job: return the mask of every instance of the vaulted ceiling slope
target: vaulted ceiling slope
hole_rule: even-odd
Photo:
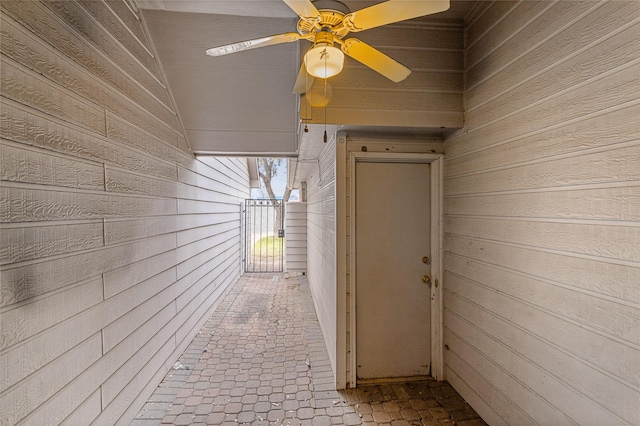
[[[456,128],[462,125],[462,21],[473,2],[453,0],[450,10],[435,17],[423,18],[358,33],[358,37],[398,60],[414,71],[405,81],[395,84],[348,57],[342,74],[329,81],[328,93],[317,80],[312,88],[315,105],[292,93],[302,54],[310,44],[306,41],[276,45],[213,58],[204,54],[207,48],[296,30],[297,17],[282,0],[135,0],[141,11],[166,76],[189,141],[196,154],[273,156],[297,156],[302,142],[301,119],[310,125],[328,123],[344,128],[390,127],[418,129]],[[352,10],[358,10],[378,2],[356,0],[343,2]],[[326,110],[317,103],[318,94],[323,100],[326,92],[329,102]]]

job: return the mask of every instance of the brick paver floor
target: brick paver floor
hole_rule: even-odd
[[[311,298],[306,277],[288,274],[253,274],[242,277],[226,295],[211,317],[132,422],[131,426],[186,425],[300,425],[318,426],[327,425],[454,425],[473,426],[485,424],[464,400],[445,382],[428,381],[364,386],[346,391],[336,391],[333,387],[332,371]]]

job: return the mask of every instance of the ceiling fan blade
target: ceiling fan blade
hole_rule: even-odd
[[[449,0],[390,0],[351,13],[345,16],[344,21],[347,28],[352,32],[361,31],[392,23],[415,18],[448,10],[450,6]]]
[[[315,6],[311,1],[307,0],[283,0],[299,17],[304,18],[319,18],[320,14]]]
[[[212,56],[220,56],[262,47],[284,43],[294,42],[300,39],[306,39],[310,36],[303,36],[297,33],[285,33],[283,34],[275,35],[231,44],[207,49],[205,54]]]
[[[381,74],[391,80],[397,83],[407,78],[411,72],[411,70],[380,51],[361,41],[355,38],[351,38],[344,41],[342,48],[344,53]]]
[[[313,84],[314,80],[314,77],[307,73],[305,65],[303,60],[294,86],[293,93],[296,94],[303,94],[308,92]]]

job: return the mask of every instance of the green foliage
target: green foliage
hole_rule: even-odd
[[[276,236],[268,236],[262,238],[256,242],[253,246],[253,254],[260,256],[275,256],[279,257],[284,249],[284,239]]]

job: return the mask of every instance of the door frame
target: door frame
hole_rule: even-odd
[[[348,382],[352,388],[357,386],[356,321],[356,225],[355,221],[356,201],[355,193],[356,189],[356,162],[430,163],[431,185],[431,271],[432,275],[431,298],[431,376],[437,380],[444,380],[443,305],[443,189],[443,172],[444,154],[418,153],[367,152],[356,152],[352,151],[349,158],[350,208],[353,216],[349,222],[349,232],[351,236],[349,244],[350,260],[350,270],[349,279],[350,289],[348,302],[350,306],[350,362],[351,368],[349,374]]]

